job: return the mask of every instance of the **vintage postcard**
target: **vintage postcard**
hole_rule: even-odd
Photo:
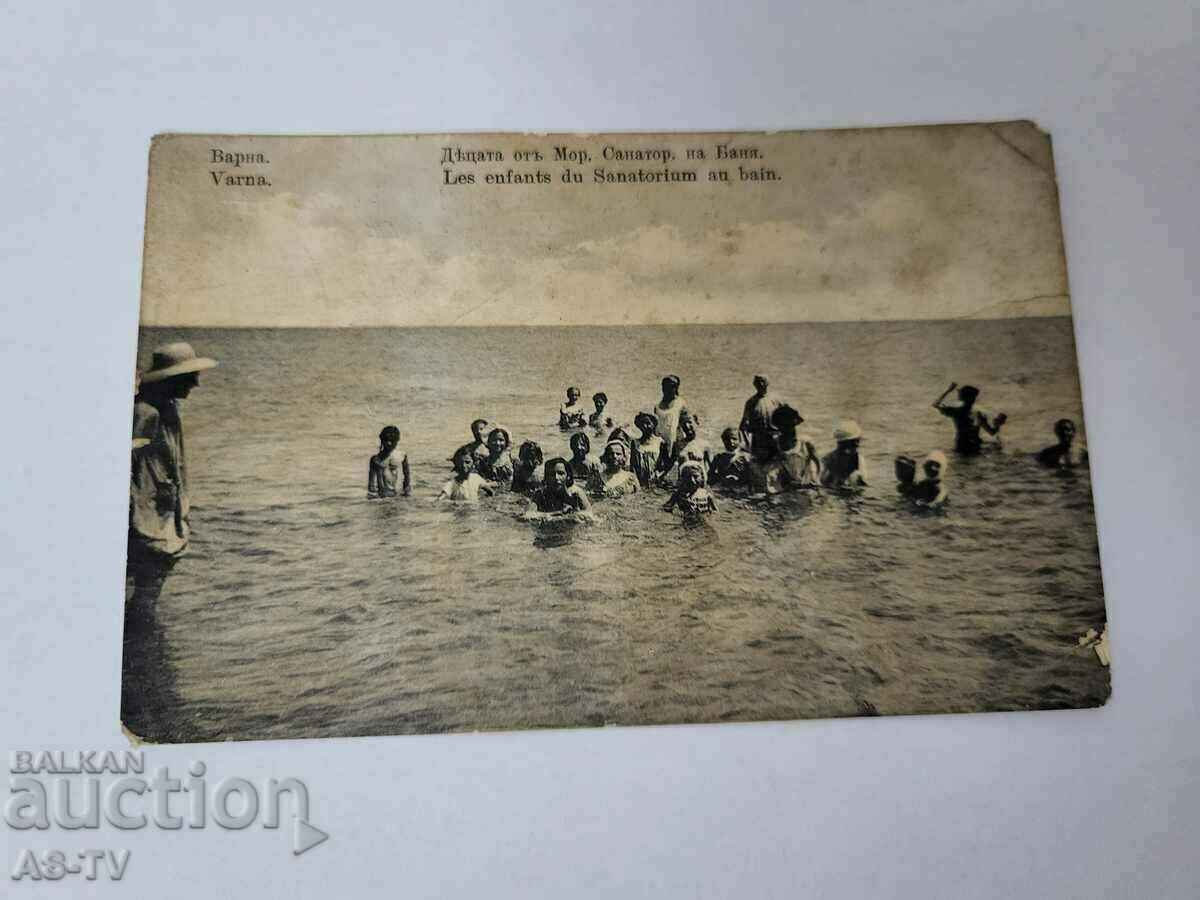
[[[322,136],[161,135],[151,146],[130,489],[122,722],[146,741],[183,742],[1091,707],[1109,697],[1108,638],[1051,140],[1030,122],[787,133],[513,134]]]

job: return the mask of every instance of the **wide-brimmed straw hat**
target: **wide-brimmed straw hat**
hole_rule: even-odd
[[[151,367],[140,375],[140,384],[159,382],[175,376],[194,373],[216,367],[218,362],[209,358],[198,357],[190,344],[182,341],[162,345],[153,351]]]
[[[837,442],[862,439],[862,430],[859,424],[854,420],[842,420],[834,430],[834,437]]]

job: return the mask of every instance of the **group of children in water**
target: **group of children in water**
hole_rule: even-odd
[[[767,494],[822,487],[856,491],[867,484],[867,472],[859,453],[862,430],[854,420],[841,421],[833,431],[835,447],[822,457],[799,427],[805,420],[794,408],[773,398],[765,376],[754,377],[755,394],[747,400],[739,427],[724,429],[718,453],[698,435],[699,420],[679,395],[680,380],[674,375],[662,379],[662,398],[652,412],[639,412],[632,422],[636,435],[611,420],[605,393],[595,393],[592,413],[582,407],[579,389],[571,387],[559,411],[559,427],[569,432],[570,457],[545,458],[541,446],[533,441],[523,441],[513,458],[511,433],[480,418],[471,423],[472,441],[457,449],[451,459],[454,471],[435,499],[472,502],[503,489],[527,495],[526,518],[590,515],[592,499],[614,499],[656,486],[672,490],[663,508],[697,516],[717,511],[712,489]],[[965,455],[981,452],[986,437],[996,441],[1007,417],[1002,413],[993,416],[976,405],[979,389],[953,383],[932,405],[956,425],[955,451]],[[916,506],[936,508],[947,502],[947,456],[935,449],[919,463],[906,455],[894,459],[898,493]],[[369,462],[368,497],[381,498],[412,493],[408,457],[399,447],[400,431],[390,424],[380,432],[380,451]],[[1086,450],[1075,445],[1075,424],[1069,419],[1060,419],[1054,426],[1057,443],[1039,452],[1034,459],[1047,467],[1068,468],[1086,461]],[[595,457],[587,429],[606,437],[602,453]],[[957,389],[958,403],[946,400]]]

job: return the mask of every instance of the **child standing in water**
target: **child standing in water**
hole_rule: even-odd
[[[934,402],[933,407],[953,421],[956,431],[955,450],[964,454],[974,454],[981,451],[983,444],[981,431],[998,439],[1000,429],[1007,420],[1007,416],[1001,413],[993,417],[975,404],[980,392],[978,388],[968,385],[959,388],[956,382],[952,382],[947,390]],[[959,403],[946,403],[945,399],[954,389],[958,390]]]
[[[584,491],[576,485],[571,477],[567,461],[560,457],[549,460],[545,463],[542,486],[533,492],[523,517],[529,519],[540,519],[575,513],[588,513],[591,505]]]
[[[700,515],[716,512],[717,506],[714,497],[705,487],[705,473],[702,463],[690,459],[680,467],[679,480],[675,490],[663,507],[664,511],[669,512],[678,507],[685,515]]]
[[[599,473],[600,467],[599,462],[593,457],[589,455],[591,447],[590,440],[585,433],[576,433],[571,436],[569,444],[573,455],[569,463],[569,470],[574,481],[583,484],[588,484],[593,476]]]
[[[697,426],[698,422],[693,414],[685,409],[680,416],[676,441],[671,453],[670,463],[666,467],[664,478],[668,479],[672,468],[690,461],[701,463],[706,480],[712,463],[711,446],[698,436]]]
[[[653,412],[657,423],[657,433],[665,443],[664,452],[667,459],[673,458],[674,448],[678,433],[678,426],[682,415],[687,409],[685,402],[679,395],[681,381],[678,376],[668,375],[661,380],[662,397]]]
[[[934,508],[942,506],[948,498],[949,493],[943,482],[948,466],[946,455],[939,449],[928,454],[921,464],[923,478],[913,486],[910,496],[918,506]]]
[[[1074,444],[1076,428],[1073,420],[1064,418],[1057,421],[1054,426],[1054,432],[1058,442],[1054,445],[1044,448],[1034,458],[1041,465],[1053,468],[1072,468],[1087,462],[1087,451],[1085,447]]]
[[[715,488],[719,486],[730,487],[743,483],[746,479],[747,455],[740,445],[740,434],[738,429],[727,427],[721,432],[724,451],[715,455],[712,460],[709,475],[709,483]]]
[[[631,468],[642,487],[647,487],[663,467],[665,441],[657,434],[658,422],[655,416],[646,412],[639,412],[635,418],[634,425],[641,432],[640,436],[631,448]]]
[[[755,434],[769,432],[772,428],[771,417],[781,404],[769,392],[769,383],[766,376],[760,374],[753,377],[755,393],[745,402],[740,427],[740,436],[745,446],[752,448]],[[763,439],[770,440],[769,434]]]
[[[403,482],[400,490],[405,497],[411,494],[411,482],[408,455],[399,449],[400,431],[396,426],[390,425],[382,429],[379,436],[380,446],[378,453],[370,457],[367,492],[370,499],[392,497],[397,496],[397,485]]]
[[[475,456],[467,446],[456,451],[453,460],[455,475],[445,483],[435,500],[446,499],[457,502],[477,503],[480,493],[493,497],[494,491],[475,470]]]
[[[587,412],[580,403],[580,390],[576,387],[572,386],[567,389],[567,402],[560,405],[559,427],[563,430],[587,426]]]
[[[588,417],[588,424],[599,432],[600,430],[613,427],[613,421],[611,417],[607,415],[605,411],[608,403],[608,399],[606,394],[601,391],[593,395],[593,402],[596,410]]]
[[[518,460],[514,467],[512,486],[514,491],[528,493],[540,487],[542,482],[543,451],[538,443],[531,441],[526,441],[520,447],[518,453]]]
[[[837,447],[822,459],[820,477],[822,486],[849,488],[866,486],[865,468],[859,454],[859,444],[862,437],[861,428],[855,420],[845,420],[833,431]]]
[[[593,495],[612,499],[628,493],[635,493],[639,488],[638,479],[626,467],[628,459],[628,447],[620,440],[613,440],[607,444],[601,458],[604,468],[593,476],[589,486]]]

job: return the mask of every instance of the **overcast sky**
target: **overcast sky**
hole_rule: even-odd
[[[152,151],[142,312],[144,325],[295,326],[703,323],[981,317],[1070,314],[1050,140],[1029,124],[730,135],[470,136],[244,137],[174,136],[157,140]],[[669,166],[698,172],[695,184],[593,184],[593,170],[662,169],[661,163],[605,162],[602,147],[673,149],[679,158]],[[717,143],[758,148],[764,159],[740,164],[774,169],[781,182],[739,182],[737,161],[715,159]],[[565,163],[552,161],[555,145],[585,149],[594,160],[578,168],[585,183],[568,187],[559,180]],[[503,163],[442,165],[443,146],[504,151]],[[554,179],[550,185],[487,185],[486,172],[532,172],[540,167]],[[215,186],[211,171],[263,176],[271,186]],[[236,167],[212,161],[214,151],[263,154],[270,163]],[[446,186],[442,169],[476,175],[473,186]],[[513,150],[541,150],[543,163],[512,161]],[[708,182],[707,170],[728,168],[731,182]],[[687,161],[686,147],[701,147],[707,159]]]

